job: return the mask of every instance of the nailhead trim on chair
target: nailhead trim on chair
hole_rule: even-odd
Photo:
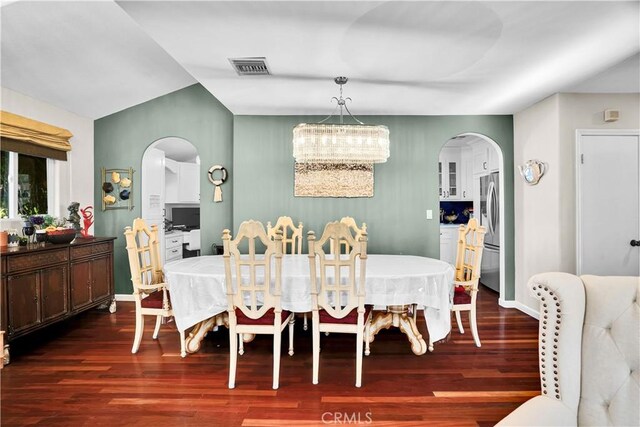
[[[561,312],[559,298],[545,285],[538,283],[531,288],[536,292],[537,297],[542,303],[542,313],[540,347],[540,358],[541,374],[542,392],[545,396],[550,393],[551,375],[547,375],[547,371],[546,366],[553,366],[553,391],[554,395],[557,400],[561,398],[557,365],[559,335],[561,320]],[[551,361],[547,349],[547,334],[551,334],[553,330],[553,343],[551,355]]]

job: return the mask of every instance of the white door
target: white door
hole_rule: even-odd
[[[640,242],[640,139],[637,132],[621,132],[610,135],[581,131],[578,135],[578,157],[577,161],[578,181],[578,274],[614,275],[635,276],[640,275],[640,246],[636,246],[634,242]]]

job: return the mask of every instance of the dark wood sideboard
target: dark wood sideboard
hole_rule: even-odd
[[[1,282],[0,303],[0,330],[5,330],[5,343],[64,319],[103,304],[111,304],[110,311],[115,312],[113,269],[113,238],[78,238],[69,244],[41,244],[12,248],[2,247],[0,253]],[[9,363],[9,347],[6,343],[4,350],[4,362]]]

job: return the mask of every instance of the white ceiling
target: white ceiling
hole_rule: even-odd
[[[98,118],[196,83],[195,79],[160,47],[116,4],[110,1],[90,2],[42,2],[20,1],[1,7],[1,82],[2,86],[44,101],[85,117]]]
[[[328,114],[334,109],[330,99],[338,93],[332,77],[349,76],[344,95],[352,97],[351,111],[355,114],[512,114],[556,92],[639,92],[640,2],[398,2],[274,2],[266,1],[216,2],[122,1],[42,3],[20,1],[2,7],[2,85],[87,117],[98,118],[181,88],[198,81],[235,114]],[[272,76],[238,77],[227,58],[266,56]]]

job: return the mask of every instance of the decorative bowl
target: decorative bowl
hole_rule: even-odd
[[[65,244],[69,243],[74,240],[76,233],[75,229],[63,229],[61,230],[47,231],[47,238],[50,243],[59,244]]]
[[[450,215],[445,215],[444,218],[446,220],[450,223],[453,223],[458,217],[458,215],[456,214],[448,214]]]

